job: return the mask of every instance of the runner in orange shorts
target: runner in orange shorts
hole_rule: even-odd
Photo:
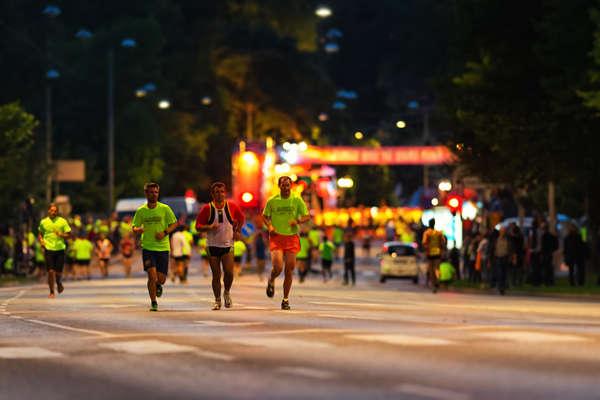
[[[300,251],[299,230],[299,225],[309,220],[310,218],[306,204],[301,197],[291,194],[292,179],[287,176],[281,176],[278,181],[280,194],[273,196],[267,201],[263,213],[263,219],[269,230],[269,247],[271,252],[272,268],[271,275],[268,281],[266,291],[267,297],[273,297],[275,292],[274,281],[280,275],[285,262],[285,274],[283,286],[283,299],[281,305],[282,310],[290,310],[288,298],[291,288],[296,259],[296,254]]]

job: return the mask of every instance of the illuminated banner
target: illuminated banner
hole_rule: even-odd
[[[432,165],[449,164],[454,162],[454,157],[450,150],[444,146],[395,146],[374,148],[368,147],[332,146],[308,146],[305,151],[298,152],[297,157],[297,164],[320,164],[343,165]]]

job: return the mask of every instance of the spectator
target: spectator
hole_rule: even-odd
[[[569,270],[569,282],[572,287],[578,285],[583,286],[585,283],[585,257],[584,244],[580,234],[574,224],[569,223],[567,227],[568,231],[567,235],[564,239],[563,243],[564,261],[567,265]]]

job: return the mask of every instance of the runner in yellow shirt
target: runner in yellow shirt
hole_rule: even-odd
[[[65,250],[66,248],[65,239],[70,237],[71,228],[65,219],[58,215],[58,208],[55,203],[51,203],[48,208],[48,216],[41,221],[38,228],[38,239],[45,250],[45,262],[48,273],[48,284],[50,291],[49,298],[55,298],[54,287],[56,282],[58,294],[63,293],[62,275],[65,259]]]

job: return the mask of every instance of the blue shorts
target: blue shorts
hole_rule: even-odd
[[[156,268],[157,272],[167,275],[168,274],[169,256],[169,251],[157,251],[147,250],[143,249],[142,254],[143,263],[144,271],[146,271],[150,268]]]

